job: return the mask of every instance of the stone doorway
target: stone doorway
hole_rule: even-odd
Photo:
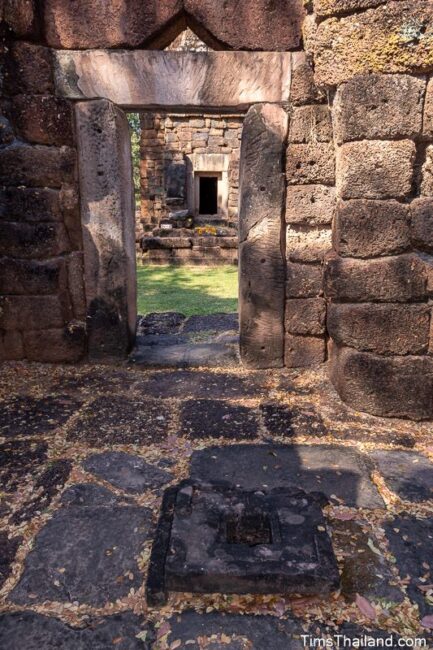
[[[79,168],[89,334],[89,355],[94,358],[126,358],[134,340],[136,323],[136,300],[135,221],[130,146],[125,109],[197,110],[201,109],[245,112],[255,104],[259,104],[250,118],[251,127],[242,144],[246,157],[241,161],[240,236],[240,306],[241,358],[247,365],[270,367],[283,365],[284,331],[284,262],[280,243],[283,225],[284,184],[282,175],[283,153],[287,131],[287,115],[279,105],[290,95],[291,54],[284,52],[261,53],[231,52],[196,53],[148,51],[94,51],[58,51],[55,56],[57,92],[75,102],[79,158]],[[257,217],[257,208],[265,218],[261,220],[264,237],[248,237]],[[265,157],[273,159],[269,177],[263,180],[264,144],[270,145]],[[163,85],[154,83],[163,75],[166,81]],[[275,276],[280,278],[275,290]],[[262,270],[259,276],[253,268]]]
[[[204,215],[213,216],[218,213],[218,181],[221,179],[217,176],[205,173],[204,173],[198,175],[199,185],[199,215],[206,216]]]

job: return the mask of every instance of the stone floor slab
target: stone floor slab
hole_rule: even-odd
[[[384,503],[370,478],[370,472],[363,456],[354,448],[331,445],[270,445],[233,445],[229,447],[214,447],[193,453],[191,464],[191,475],[193,479],[213,481],[224,480],[248,490],[253,489],[280,487],[294,487],[308,491],[321,491],[329,498],[334,495],[347,505],[370,508],[384,508]]]
[[[387,486],[402,499],[412,502],[421,502],[429,499],[433,499],[433,465],[424,455],[414,452],[407,452],[395,450],[378,450],[369,454],[378,470],[385,480]]]
[[[140,494],[149,489],[156,489],[169,482],[173,478],[170,473],[148,463],[141,457],[121,452],[107,452],[100,454],[95,454],[87,458],[83,463],[83,468],[87,471],[105,480],[118,488],[130,493]]]
[[[61,499],[61,503],[66,506],[103,506],[108,507],[116,505],[132,504],[134,500],[129,497],[122,497],[118,496],[103,486],[91,483],[80,483],[72,486],[63,492]]]
[[[168,406],[157,400],[148,399],[144,400],[127,398],[123,396],[114,395],[98,397],[84,408],[68,433],[67,439],[71,441],[81,441],[96,447],[110,444],[143,444],[157,442],[164,438],[168,429],[170,414]]]
[[[298,436],[313,437],[319,437],[326,436],[328,432],[321,417],[312,407],[300,409],[298,408],[291,408],[283,404],[275,403],[265,403],[260,406],[263,416],[265,426],[269,434],[273,436],[280,436],[289,438]]]
[[[181,434],[195,439],[200,438],[216,438],[245,439],[257,437],[259,427],[257,413],[252,409],[242,406],[237,406],[222,400],[196,399],[183,401],[181,411]]]
[[[95,507],[71,506],[60,509],[38,534],[33,549],[27,557],[23,574],[9,599],[18,604],[35,604],[46,600],[62,602],[76,601],[93,606],[101,606],[126,596],[133,586],[136,590],[141,584],[142,578],[137,565],[137,559],[143,544],[152,533],[152,512],[147,508],[131,506]]]
[[[229,399],[237,397],[254,397],[268,391],[267,385],[268,377],[264,372],[253,372],[245,376],[240,376],[226,372],[204,372],[197,370],[174,370],[149,373],[135,384],[135,388],[144,394],[162,399],[173,397],[186,398],[190,397],[199,398],[208,397],[216,399]]]
[[[83,628],[72,628],[56,618],[41,615],[30,611],[19,612],[0,615],[0,647],[4,650],[46,650],[107,650],[111,648],[118,650],[150,650],[153,634],[150,628],[142,619],[130,613],[124,613],[97,620],[92,620]],[[143,635],[147,631],[146,640],[139,639],[137,635]]]
[[[182,328],[182,333],[196,333],[202,331],[220,333],[230,331],[239,331],[239,321],[237,313],[214,313],[216,314],[190,316],[185,322]]]
[[[136,366],[147,368],[189,368],[198,367],[219,368],[235,367],[239,365],[239,360],[237,347],[219,343],[189,343],[185,344],[164,346],[142,346],[138,345],[130,355],[130,362]]]
[[[395,585],[396,579],[386,558],[380,554],[379,545],[373,534],[367,535],[359,524],[353,521],[342,521],[334,520],[330,523],[334,547],[344,554],[341,578],[341,590],[343,595],[351,600],[355,600],[357,593],[373,601],[381,599],[396,603],[403,601],[404,593]]]
[[[433,584],[433,518],[419,519],[408,516],[401,516],[386,524],[385,529],[386,535],[389,541],[390,550],[397,560],[396,566],[402,579],[408,577],[410,581],[407,588],[407,592],[412,601],[418,604],[420,611],[422,615],[433,615],[433,603],[431,597],[425,589],[426,585]],[[430,593],[433,595],[433,588]]]
[[[268,616],[254,616],[226,615],[214,613],[202,615],[192,611],[188,611],[179,616],[173,616],[168,622],[170,629],[168,636],[168,646],[178,640],[182,641],[179,648],[199,650],[204,647],[208,650],[271,650],[303,650],[304,646],[301,640],[302,629],[297,621],[293,619],[284,620]],[[231,638],[227,644],[226,637]],[[187,646],[186,641],[190,641]]]
[[[47,396],[40,398],[20,395],[0,402],[0,436],[12,437],[19,436],[37,435],[49,433],[65,423],[78,409],[82,402],[67,395],[59,396]]]
[[[137,334],[142,335],[157,335],[174,334],[178,333],[186,318],[183,314],[176,312],[166,312],[162,313],[151,313],[138,319]]]

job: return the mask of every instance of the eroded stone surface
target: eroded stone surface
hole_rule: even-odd
[[[132,499],[128,497],[121,497],[116,495],[105,487],[92,483],[81,483],[79,484],[74,484],[63,493],[61,499],[61,503],[66,506],[102,506],[109,507],[132,502]]]
[[[429,583],[433,566],[431,558],[431,550],[433,542],[433,518],[420,519],[408,516],[396,517],[396,518],[385,525],[386,535],[389,541],[391,553],[396,557],[398,569],[401,578],[409,578],[407,592],[412,601],[418,604],[421,614],[433,614],[433,607],[425,597],[425,592],[419,588]],[[427,575],[429,576],[428,583],[420,579]]]
[[[45,443],[33,442],[25,440],[9,440],[0,446],[0,477],[3,488],[7,492],[15,490],[21,485],[30,477],[36,473],[47,457],[48,445]]]
[[[74,424],[67,436],[69,440],[79,440],[91,445],[98,445],[126,443],[149,443],[160,440],[165,436],[168,428],[170,414],[167,407],[155,400],[150,399],[141,401],[119,396],[103,396],[97,398],[83,409],[78,420]]]
[[[402,499],[412,502],[421,502],[429,499],[433,499],[433,465],[426,457],[419,453],[388,450],[378,450],[369,454],[375,463],[380,474],[383,476],[388,487]]]
[[[170,481],[172,477],[169,473],[158,468],[146,462],[138,456],[121,452],[104,452],[106,453],[92,455],[85,460],[83,464],[84,469],[107,481],[116,487],[131,493],[141,493],[148,489],[155,489]]]
[[[209,481],[226,481],[243,489],[259,489],[263,487],[298,487],[308,492],[319,491],[325,493],[329,497],[335,495],[348,505],[372,508],[383,507],[383,502],[370,479],[368,468],[362,455],[354,449],[329,445],[241,445],[233,445],[229,447],[215,447],[193,453],[191,467],[191,478]]]
[[[120,650],[150,650],[150,643],[153,636],[146,623],[141,618],[130,613],[117,614],[106,618],[95,620],[83,628],[73,628],[54,618],[28,611],[5,613],[0,616],[0,645],[5,650],[22,650],[24,638],[26,650],[57,650],[61,648],[65,650],[104,650],[114,647]],[[136,636],[148,629],[148,639],[145,643]]]
[[[126,596],[132,587],[136,589],[140,586],[142,578],[137,565],[137,558],[143,544],[151,533],[151,511],[145,508],[133,506],[114,506],[109,508],[96,506],[71,506],[58,511],[37,536],[33,549],[27,557],[23,575],[10,597],[13,602],[25,604],[47,601],[68,602],[72,600],[98,607]]]
[[[174,343],[172,340],[170,345],[137,345],[134,349],[130,356],[131,363],[137,366],[152,368],[170,368],[219,367],[223,368],[237,366],[239,363],[237,345],[233,345],[222,343]]]
[[[196,438],[213,438],[221,437],[234,439],[253,438],[258,434],[258,425],[257,414],[250,408],[234,405],[221,400],[201,399],[185,400],[182,405],[181,418],[181,434]]]
[[[311,410],[291,408],[277,403],[267,403],[260,406],[263,416],[265,425],[268,431],[272,435],[277,435],[287,437],[301,436],[316,437],[327,435],[327,430],[320,416],[312,408]]]

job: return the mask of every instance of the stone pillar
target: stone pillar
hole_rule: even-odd
[[[240,349],[242,362],[249,368],[283,367],[284,361],[284,313],[285,289],[284,205],[285,199],[284,164],[288,124],[287,114],[280,106],[265,104],[254,106],[249,110],[245,119],[242,140],[240,166],[240,197],[239,220],[240,247],[239,254],[239,283]]]
[[[76,107],[80,187],[86,286],[89,356],[94,359],[109,358],[122,358],[127,355],[135,334],[136,320],[136,276],[134,199],[129,128],[125,114],[106,99],[78,103]]]
[[[334,130],[337,147],[337,184],[338,202],[334,233],[334,252],[328,256],[325,266],[325,293],[329,302],[327,325],[331,339],[331,378],[340,396],[354,408],[378,415],[422,419],[433,418],[433,360],[429,353],[430,311],[429,266],[425,248],[432,236],[430,230],[432,205],[418,196],[433,193],[428,187],[429,168],[423,125],[423,109],[427,80],[413,75],[370,75],[357,76],[338,88],[333,105]],[[427,211],[419,221],[416,217],[419,208]],[[418,233],[419,223],[430,232]]]

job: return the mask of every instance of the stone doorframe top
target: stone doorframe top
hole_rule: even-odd
[[[162,109],[172,111],[200,109],[226,111],[245,111],[252,105],[259,103],[280,103],[289,101],[292,57],[291,52],[256,52],[234,51],[202,52],[176,52],[140,50],[90,50],[86,51],[53,51],[57,94],[72,100],[107,99],[120,107],[128,109]]]

